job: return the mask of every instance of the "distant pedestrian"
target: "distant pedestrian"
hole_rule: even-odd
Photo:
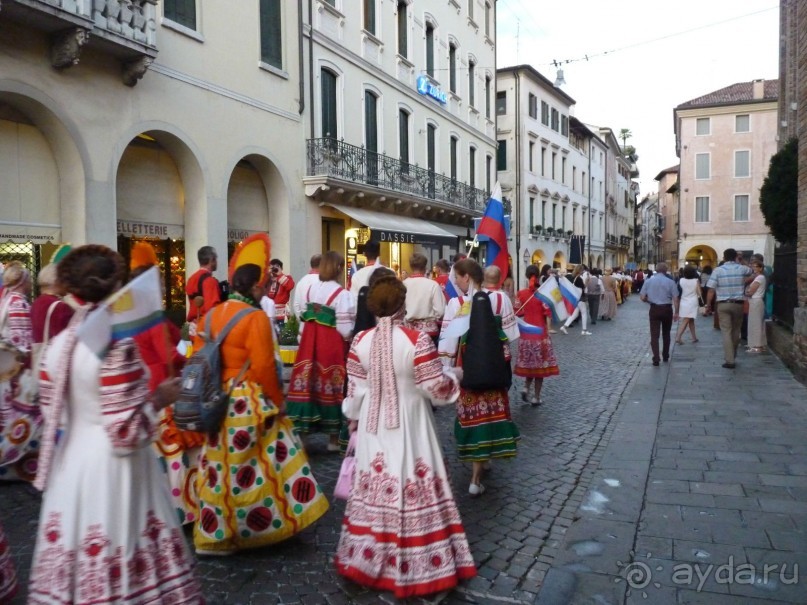
[[[724,251],[724,263],[714,270],[707,283],[709,289],[707,305],[715,299],[719,324],[722,335],[725,362],[722,367],[729,369],[734,369],[737,349],[739,345],[743,315],[744,291],[746,278],[753,274],[750,268],[737,262],[738,254],[734,248],[729,248]]]
[[[650,304],[649,318],[652,355],[652,362],[654,366],[659,366],[660,359],[658,339],[661,334],[662,340],[661,358],[665,362],[669,361],[670,343],[670,334],[673,321],[678,319],[679,294],[676,284],[667,274],[668,269],[666,263],[662,262],[657,265],[657,273],[646,280],[640,293],[641,300]]]
[[[584,276],[584,270],[587,273],[585,265],[580,264],[576,266],[571,276],[566,276],[574,285],[581,290],[581,297],[573,314],[568,317],[566,321],[560,328],[561,333],[568,334],[567,330],[578,317],[582,317],[582,330],[581,335],[586,336],[593,334],[588,329],[589,312],[586,294],[586,279]]]
[[[613,276],[613,270],[609,268],[605,270],[605,274],[602,279],[602,282],[604,291],[599,311],[602,320],[609,321],[615,318],[617,310],[617,294],[618,282]]]
[[[761,261],[755,259],[750,262],[754,275],[752,282],[746,287],[746,295],[749,301],[748,324],[748,353],[761,353],[767,351],[767,342],[765,328],[765,303],[766,279],[764,273],[764,266]]]
[[[683,275],[679,280],[679,289],[681,293],[679,325],[676,334],[676,344],[683,344],[682,337],[688,326],[691,337],[693,343],[698,342],[695,326],[695,322],[698,312],[699,303],[702,298],[702,294],[698,277],[695,268],[691,265],[687,265],[683,270]]]
[[[595,325],[596,321],[599,316],[600,301],[603,295],[603,288],[602,283],[599,277],[599,269],[592,269],[591,273],[586,281],[586,296],[589,308],[591,324]]]

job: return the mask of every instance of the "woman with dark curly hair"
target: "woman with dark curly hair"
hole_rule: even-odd
[[[403,327],[406,287],[393,275],[380,278],[370,286],[367,300],[370,311],[377,317],[377,327],[362,332],[354,338],[348,357],[348,394],[342,408],[357,436],[356,467],[353,486],[347,503],[335,560],[339,574],[365,586],[394,592],[396,598],[416,597],[451,589],[462,579],[476,576],[476,570],[447,474],[430,404],[449,404],[457,400],[459,388],[455,373],[442,367],[432,340],[427,334]]]
[[[179,392],[179,379],[164,381],[149,393],[148,373],[132,337],[98,345],[98,335],[84,325],[89,313],[103,300],[120,288],[126,275],[123,257],[105,246],[89,245],[73,249],[58,265],[58,279],[81,304],[67,328],[49,343],[40,366],[40,399],[45,420],[36,487],[44,491],[30,581],[28,605],[60,603],[148,603],[202,604],[203,600],[167,488],[167,482],[149,445],[155,437],[159,411],[175,400]]]

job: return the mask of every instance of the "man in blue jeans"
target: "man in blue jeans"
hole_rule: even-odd
[[[670,340],[671,329],[673,321],[678,319],[679,295],[677,286],[673,279],[667,275],[668,268],[666,263],[662,262],[657,265],[655,274],[644,282],[640,294],[640,299],[650,304],[649,321],[650,321],[651,347],[653,355],[652,362],[654,366],[659,366],[660,360],[658,339],[661,333],[663,346],[662,351],[663,362],[669,361]]]
[[[736,352],[739,345],[743,318],[743,305],[746,279],[753,273],[750,267],[737,263],[738,252],[732,248],[724,250],[724,263],[714,270],[707,283],[708,290],[707,299],[707,306],[711,305],[713,300],[717,300],[717,313],[722,336],[725,362],[721,367],[729,369],[735,369]]]

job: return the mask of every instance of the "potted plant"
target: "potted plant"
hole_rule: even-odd
[[[551,236],[554,234],[555,230],[553,227],[547,227],[545,230],[547,234],[547,235]]]
[[[282,373],[284,392],[287,391],[289,381],[292,369],[296,360],[298,348],[298,342],[299,322],[295,314],[291,312],[288,316],[278,336],[278,341],[280,352],[280,357],[283,363]]]
[[[533,232],[537,234],[541,234],[543,230],[543,226],[541,225],[534,225],[533,228]]]
[[[567,238],[571,238],[573,234],[573,230],[568,230],[566,233]]]

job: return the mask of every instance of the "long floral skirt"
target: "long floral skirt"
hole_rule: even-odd
[[[559,375],[559,367],[550,338],[528,339],[523,337],[518,340],[518,353],[514,373],[518,376],[529,378],[544,378],[550,376]]]
[[[219,432],[210,436],[203,447],[197,484],[199,499],[199,519],[194,528],[194,545],[198,551],[230,552],[241,549],[254,548],[279,542],[299,532],[319,519],[328,510],[328,502],[312,473],[306,454],[290,420],[279,412],[278,408],[264,397],[258,384],[243,381],[232,389],[228,413]],[[224,390],[229,390],[232,379],[225,384]]]
[[[18,587],[16,574],[8,543],[5,537],[2,526],[0,526],[0,603],[9,603],[17,591]]]
[[[28,404],[14,399],[12,393],[16,386],[15,381],[0,382],[0,480],[14,480],[33,481],[37,473],[39,442],[43,424],[38,404]]]
[[[510,415],[508,392],[504,389],[473,391],[462,389],[457,404],[457,419],[455,423],[455,437],[458,449],[458,458],[463,461],[483,461],[492,458],[512,457],[516,455],[516,446],[520,438],[520,434]]]

